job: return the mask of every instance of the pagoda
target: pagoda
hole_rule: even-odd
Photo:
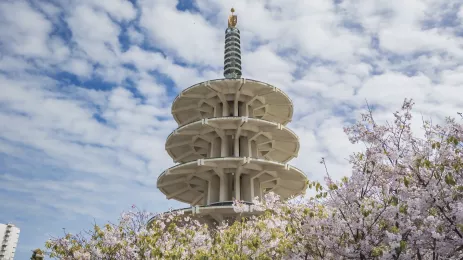
[[[300,147],[297,135],[285,126],[291,121],[293,113],[293,105],[289,97],[277,87],[255,80],[242,78],[240,38],[240,31],[237,27],[237,17],[232,9],[228,21],[228,27],[225,32],[224,69],[224,78],[206,81],[194,85],[182,91],[173,102],[172,114],[179,127],[168,136],[165,147],[168,153],[177,165],[166,170],[158,177],[157,188],[169,198],[189,204],[188,208],[182,209],[184,213],[196,217],[204,223],[220,223],[224,221],[233,221],[244,215],[259,214],[250,210],[244,213],[236,213],[233,208],[233,200],[239,200],[251,205],[254,197],[261,197],[266,193],[272,191],[284,199],[304,193],[307,187],[307,176],[300,170],[288,164],[290,160],[296,157]]]

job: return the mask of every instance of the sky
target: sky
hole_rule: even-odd
[[[1,0],[0,5],[0,223],[12,222],[21,229],[16,259],[28,259],[33,249],[43,246],[45,241],[52,236],[61,236],[64,230],[74,233],[91,228],[93,223],[116,222],[122,210],[128,210],[132,204],[152,212],[161,212],[186,205],[166,198],[156,187],[156,180],[160,173],[175,164],[164,149],[166,137],[178,126],[170,114],[171,102],[180,91],[199,82],[223,77],[224,33],[230,8],[235,7],[241,33],[243,77],[266,82],[284,90],[294,102],[294,119],[288,126],[299,135],[301,146],[298,157],[289,163],[304,171],[311,180],[323,180],[325,168],[318,162],[324,157],[331,175],[337,178],[351,174],[347,159],[352,152],[360,152],[363,146],[350,144],[342,129],[360,118],[368,101],[378,122],[394,121],[392,113],[400,108],[404,98],[414,98],[415,104],[413,128],[419,135],[422,117],[439,123],[447,116],[456,117],[463,109],[463,10],[462,0],[376,0],[372,1],[346,0],[199,0],[195,1],[153,0]]]

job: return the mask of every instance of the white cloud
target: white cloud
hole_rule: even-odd
[[[35,67],[34,66],[28,62],[21,58],[9,56],[3,56],[1,57],[0,58],[0,70],[8,72],[15,72],[22,71],[26,69],[30,69]]]
[[[118,38],[121,31],[118,25],[111,21],[111,20],[105,12],[98,11],[89,6],[83,5],[78,5],[67,18],[67,22],[72,32],[72,40],[77,44],[78,48],[86,54],[86,58],[94,61],[100,63],[105,66],[112,65],[117,62],[117,57],[120,52],[120,44]]]
[[[52,24],[41,14],[33,9],[27,2],[21,1],[2,1],[0,4],[0,41],[8,51],[18,54],[33,57],[45,57],[51,54],[47,45],[48,35],[52,29]],[[21,20],[17,18],[21,16]]]
[[[68,61],[66,61],[68,62],[64,65],[63,70],[67,71],[81,77],[87,78],[90,77],[93,72],[93,65],[86,60],[80,59],[73,59]]]
[[[166,75],[174,81],[175,85],[181,89],[186,88],[196,83],[210,79],[204,76],[209,73],[215,76],[211,78],[216,78],[215,73],[207,70],[201,75],[195,68],[181,66],[177,64],[173,63],[172,59],[168,57],[164,57],[161,53],[144,50],[137,46],[133,46],[122,55],[123,62],[134,65],[139,71],[146,72],[152,70],[157,70],[161,73]]]
[[[188,12],[178,12],[173,4],[164,4],[167,2],[140,1],[141,11],[140,25],[146,30],[154,47],[162,48],[173,54],[178,58],[193,64],[210,64],[215,65],[220,64],[222,57],[222,46],[217,44],[223,36],[220,32],[224,30],[219,30],[211,26],[206,19],[199,15]]]
[[[460,46],[463,43],[461,39],[448,37],[451,36],[446,32],[436,29],[432,29],[424,31],[417,28],[408,28],[402,25],[399,25],[394,28],[389,28],[381,31],[379,35],[380,41],[380,45],[383,49],[400,54],[413,54],[419,52],[437,51],[442,52],[446,52],[462,57],[463,53]]]
[[[135,29],[136,28],[130,27],[127,29],[127,33],[131,42],[134,44],[138,44],[138,45],[143,43],[144,39],[144,35],[140,32]]]
[[[62,12],[62,9],[55,5],[49,2],[44,2],[37,6],[37,7],[50,18],[56,18],[56,16]]]
[[[276,83],[283,82],[287,82],[292,80],[292,74],[296,68],[295,64],[292,63],[285,60],[272,51],[268,46],[261,46],[254,51],[249,53],[248,53],[242,58],[243,62],[243,71],[245,75],[249,75],[249,77],[253,78],[256,76],[265,75],[265,80]]]
[[[139,69],[144,70],[160,69],[163,64],[165,59],[161,53],[155,52],[149,52],[142,49],[137,46],[133,46],[128,50],[124,53],[122,57],[124,62],[133,64],[135,66]]]
[[[100,0],[98,1],[87,0],[83,1],[78,1],[79,4],[83,2],[87,4],[92,5],[96,8],[106,12],[112,17],[118,21],[130,21],[136,18],[137,11],[133,5],[130,1],[122,0]]]
[[[0,218],[17,222],[25,227],[23,245],[39,247],[47,237],[43,230],[56,234],[62,230],[51,222],[77,230],[88,226],[94,216],[114,220],[116,213],[134,202],[152,211],[164,211],[169,206],[181,206],[174,201],[168,201],[156,190],[156,176],[174,163],[164,150],[165,139],[177,126],[170,114],[170,103],[179,91],[199,82],[222,77],[224,32],[231,2],[206,0],[195,1],[195,10],[180,11],[176,9],[177,1],[138,1],[135,6],[129,1],[75,1],[67,3],[0,1],[0,122],[8,122],[0,125],[0,201],[9,201],[0,212]],[[319,162],[325,156],[330,174],[336,178],[349,175],[350,169],[345,159],[351,152],[362,150],[362,145],[350,145],[341,128],[353,122],[365,108],[365,100],[375,107],[374,115],[379,123],[389,120],[405,98],[414,98],[417,105],[412,128],[420,134],[421,116],[438,121],[461,110],[463,60],[461,31],[463,18],[461,1],[418,1],[383,0],[371,2],[355,0],[335,1],[272,0],[267,2],[238,0],[232,3],[237,11],[242,43],[243,76],[267,82],[285,91],[294,101],[294,117],[289,126],[299,135],[301,146],[299,156],[291,163],[305,171],[311,179],[322,180],[325,169]],[[20,259],[29,255],[29,248],[19,246]],[[68,77],[63,70],[77,77]]]
[[[391,72],[375,76],[367,80],[359,91],[358,96],[368,100],[370,103],[379,104],[384,106],[397,108],[400,107],[404,97],[413,97],[417,102],[421,102],[425,101],[427,93],[432,91],[430,79],[423,75],[419,75],[410,77],[399,73]]]

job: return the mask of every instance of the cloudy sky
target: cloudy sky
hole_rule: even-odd
[[[350,145],[341,127],[351,124],[365,108],[365,99],[373,106],[378,121],[392,120],[392,112],[398,109],[404,98],[414,98],[416,105],[415,129],[419,130],[421,116],[437,121],[463,110],[463,7],[460,0],[310,0],[199,0],[195,1],[153,0],[30,0],[1,0],[0,8],[0,223],[12,222],[21,228],[17,259],[27,259],[32,249],[41,246],[50,235],[62,235],[62,227],[73,233],[90,227],[94,220],[100,223],[116,220],[120,212],[135,204],[141,208],[157,212],[184,205],[166,199],[156,188],[156,178],[165,169],[174,165],[164,149],[165,138],[177,127],[170,113],[170,103],[180,91],[198,82],[222,77],[224,32],[230,7],[235,7],[242,36],[243,77],[268,82],[283,90],[292,98],[295,108],[293,120],[289,125],[300,137],[301,149],[298,158],[290,162],[305,171],[311,180],[323,180],[323,170],[319,162],[321,157],[325,157],[332,175],[338,177],[350,174],[346,156],[362,147]]]

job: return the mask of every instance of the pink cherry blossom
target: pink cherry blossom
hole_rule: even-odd
[[[65,237],[52,239],[46,243],[50,256],[63,259],[316,259],[463,259],[463,124],[455,119],[447,118],[444,125],[434,125],[429,121],[423,121],[424,137],[415,137],[411,130],[413,100],[405,100],[400,110],[393,114],[393,123],[382,125],[376,123],[371,111],[362,115],[362,120],[343,129],[352,143],[364,143],[365,150],[351,155],[349,159],[351,170],[350,176],[337,180],[331,177],[336,175],[325,170],[325,184],[309,181],[309,188],[315,189],[316,195],[308,199],[300,197],[283,202],[274,192],[267,193],[261,198],[255,198],[251,206],[239,201],[234,202],[234,211],[244,217],[233,223],[220,223],[212,228],[199,222],[196,218],[181,211],[173,211],[157,215],[137,210],[122,213],[119,224],[109,224],[102,228],[96,226],[85,235],[72,235],[67,233]],[[251,210],[262,214],[246,218],[245,213]],[[326,166],[329,162],[322,158],[321,163]]]

